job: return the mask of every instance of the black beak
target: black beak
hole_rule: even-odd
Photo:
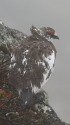
[[[58,39],[59,41],[59,38],[56,32],[54,34],[54,39]]]
[[[59,37],[54,35],[54,39],[58,39],[59,41]]]

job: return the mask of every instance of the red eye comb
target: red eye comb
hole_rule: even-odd
[[[48,30],[47,32],[50,34],[54,35],[54,31]]]

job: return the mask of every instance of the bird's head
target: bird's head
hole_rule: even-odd
[[[49,27],[47,27],[46,30],[46,34],[51,38],[55,39],[59,39],[58,35],[57,34],[54,29],[53,29]]]
[[[43,37],[49,40],[49,39],[53,38],[51,39],[59,39],[58,35],[56,34],[55,30],[49,27],[45,28],[47,27],[43,27],[39,29],[41,30],[40,31]]]
[[[38,39],[42,39],[40,38],[45,39],[47,39],[51,41],[50,39],[52,38],[53,39],[59,39],[58,35],[56,34],[55,30],[49,27],[45,28],[47,27],[43,27],[39,29],[35,28],[37,27],[32,26],[30,29],[33,36],[34,37]]]

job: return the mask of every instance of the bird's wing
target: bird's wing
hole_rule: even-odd
[[[9,67],[11,71],[9,76],[10,82],[11,83],[12,83],[16,86],[17,90],[19,87],[20,89],[25,88],[32,88],[33,93],[34,92],[38,91],[38,89],[39,89],[45,84],[51,73],[51,69],[53,68],[55,59],[55,50],[51,44],[51,42],[49,45],[47,41],[41,41],[37,40],[33,41],[33,40],[31,41],[25,41],[21,43],[23,44],[21,44],[15,48],[14,52],[10,55],[12,55],[11,61],[12,63]]]

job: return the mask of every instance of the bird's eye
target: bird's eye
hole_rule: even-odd
[[[54,35],[54,31],[48,30],[47,33]]]

